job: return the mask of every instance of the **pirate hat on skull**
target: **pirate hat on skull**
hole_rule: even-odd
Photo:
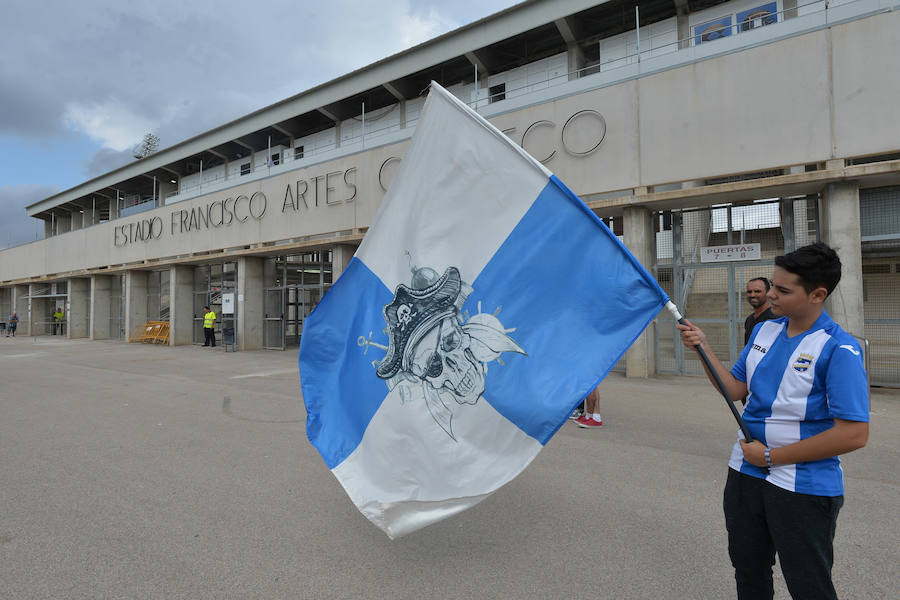
[[[376,373],[379,378],[389,379],[408,367],[409,351],[413,350],[417,342],[444,318],[455,315],[464,302],[468,294],[460,277],[459,271],[454,267],[448,267],[442,276],[431,285],[422,289],[413,289],[402,284],[398,285],[392,302],[384,306],[383,313],[387,326],[389,344],[385,357],[378,365]]]

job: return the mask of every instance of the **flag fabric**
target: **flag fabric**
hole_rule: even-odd
[[[438,84],[433,84],[404,160],[368,232],[343,273],[305,321],[299,356],[302,391],[307,410],[307,435],[360,511],[393,539],[474,506],[523,470],[567,419],[574,407],[597,385],[669,299],[657,283],[591,210],[546,168]]]

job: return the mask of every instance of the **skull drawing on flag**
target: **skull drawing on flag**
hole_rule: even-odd
[[[480,313],[470,317],[462,312],[462,306],[473,290],[468,284],[462,281],[457,267],[448,267],[441,277],[431,268],[413,268],[412,286],[398,285],[393,299],[383,310],[389,343],[386,348],[360,337],[360,346],[374,345],[387,350],[384,359],[375,363],[377,377],[386,380],[391,390],[400,385],[400,393],[405,402],[414,396],[422,396],[433,419],[452,439],[456,439],[452,429],[453,406],[475,405],[484,392],[488,362],[496,360],[502,365],[501,352],[527,353],[507,334],[515,329],[505,329],[495,314]]]

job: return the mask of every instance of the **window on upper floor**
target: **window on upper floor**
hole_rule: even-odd
[[[240,167],[240,175],[243,176],[251,173],[251,164],[252,163],[248,162],[247,163],[241,164]]]
[[[489,103],[497,102],[505,99],[506,83],[502,83],[489,87]]]
[[[271,155],[271,163],[274,167],[275,166],[280,164],[280,153],[275,153]]]
[[[778,19],[777,3],[772,2],[744,11],[736,13],[736,20],[739,25],[739,31],[744,32],[764,26],[776,23]]]
[[[304,147],[303,145],[299,145],[295,147],[294,152],[294,159],[302,159],[304,156]]]

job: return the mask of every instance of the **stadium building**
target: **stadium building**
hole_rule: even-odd
[[[202,343],[203,305],[211,305],[238,349],[283,349],[298,344],[305,318],[350,260],[391,183],[417,122],[429,82],[435,80],[472,106],[564,180],[605,221],[655,276],[687,316],[704,326],[722,358],[734,360],[741,346],[743,319],[750,310],[741,293],[746,279],[771,273],[774,256],[818,239],[839,250],[845,275],[827,310],[850,332],[868,340],[871,383],[900,386],[900,122],[896,109],[900,91],[900,0],[730,0],[608,0],[530,0],[267,107],[28,206],[27,215],[44,221],[45,239],[0,251],[0,316],[17,310],[22,335],[48,335],[58,307],[65,310],[65,334],[70,338],[126,340],[147,321],[167,322],[169,345]],[[631,376],[702,372],[698,362],[680,348],[669,316],[662,313],[617,366]]]

